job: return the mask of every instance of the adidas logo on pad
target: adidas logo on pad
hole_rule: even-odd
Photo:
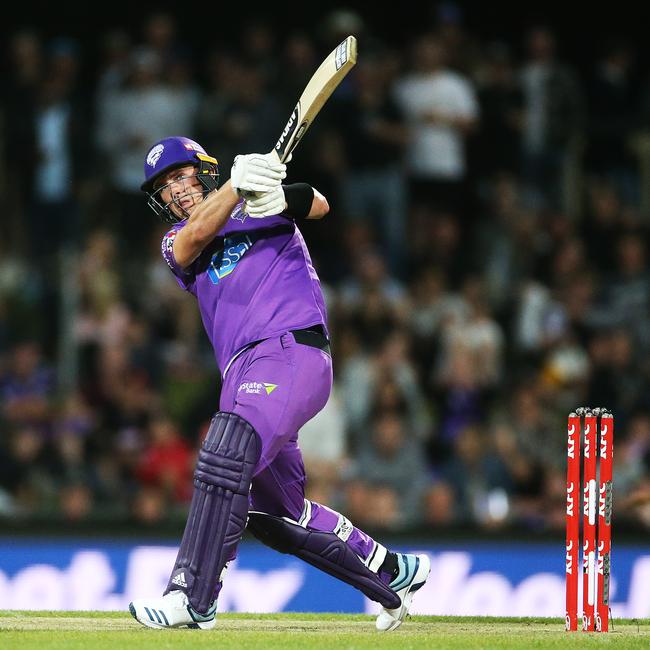
[[[175,576],[171,581],[172,583],[182,587],[187,587],[187,584],[185,578],[184,572],[181,572],[181,573]]]

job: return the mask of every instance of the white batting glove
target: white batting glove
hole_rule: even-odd
[[[253,195],[245,199],[245,210],[251,218],[261,218],[280,214],[286,209],[287,205],[285,199],[284,191],[281,185],[278,186],[266,192]]]
[[[231,169],[231,184],[234,190],[238,195],[243,196],[251,192],[265,192],[278,186],[286,176],[286,165],[279,163],[274,152],[267,154],[250,154],[237,156]]]

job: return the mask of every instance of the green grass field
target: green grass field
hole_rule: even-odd
[[[641,648],[650,646],[650,620],[615,620],[612,631],[606,634],[565,633],[561,619],[454,617],[411,616],[397,631],[384,634],[375,632],[373,617],[360,615],[310,614],[305,613],[264,615],[221,614],[217,627],[210,631],[188,630],[153,630],[140,626],[127,613],[111,612],[52,612],[0,611],[0,646],[1,650],[56,649],[162,649],[207,648],[221,650],[225,648],[270,650],[287,648],[340,650],[396,648],[400,650],[451,648],[462,649],[473,648],[592,648],[596,647]]]

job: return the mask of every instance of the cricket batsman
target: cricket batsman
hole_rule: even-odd
[[[326,216],[330,208],[325,197],[306,183],[282,185],[287,169],[273,153],[236,156],[229,181],[219,187],[218,162],[197,143],[185,137],[168,137],[153,145],[145,156],[143,189],[154,212],[172,224],[162,241],[162,254],[182,289],[194,294],[222,376],[220,402],[200,450],[194,474],[194,491],[180,547],[164,596],[133,601],[128,609],[141,624],[153,628],[186,627],[205,629],[214,628],[219,593],[228,563],[234,559],[245,527],[263,543],[283,553],[289,553],[342,580],[383,606],[375,625],[380,632],[396,629],[407,615],[414,594],[426,581],[431,568],[428,556],[392,552],[353,525],[344,515],[304,498],[305,470],[298,442],[298,430],[326,405],[332,385],[332,369],[326,311],[319,280],[297,223]]]

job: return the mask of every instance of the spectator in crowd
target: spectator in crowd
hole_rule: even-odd
[[[587,197],[584,217],[580,225],[580,237],[584,244],[586,254],[593,268],[601,267],[606,273],[615,267],[617,257],[614,243],[625,226],[625,220],[622,201],[612,184],[599,180],[588,183]]]
[[[4,428],[2,444],[0,448],[0,489],[6,491],[5,510],[11,516],[23,517],[42,513],[48,505],[52,505],[56,497],[56,488],[48,472],[48,450],[45,436],[41,430],[28,426],[18,426],[10,430]]]
[[[408,411],[413,434],[424,438],[427,433],[427,419],[422,388],[419,383],[417,373],[408,351],[408,339],[399,329],[387,333],[382,342],[372,351],[361,351],[355,356],[347,360],[341,372],[341,379],[344,396],[344,406],[349,428],[348,433],[351,443],[356,446],[362,443],[375,407],[383,406],[383,400],[388,398],[392,401],[404,402]],[[390,382],[390,392],[381,388],[385,382]]]
[[[647,414],[650,410],[647,178],[650,99],[641,43],[633,33],[618,35],[606,27],[589,33],[603,48],[587,62],[560,22],[526,31],[512,12],[505,23],[467,21],[461,5],[442,1],[423,13],[413,49],[397,33],[407,22],[391,18],[391,40],[372,32],[382,19],[345,10],[327,13],[316,30],[290,25],[288,39],[279,40],[274,22],[259,16],[237,31],[203,41],[195,24],[190,47],[182,17],[158,10],[127,30],[108,28],[89,34],[26,25],[5,35],[0,113],[0,192],[3,196],[5,251],[0,260],[0,515],[4,520],[51,518],[70,526],[120,521],[155,527],[185,517],[186,499],[169,487],[206,433],[220,384],[192,297],[179,291],[158,253],[164,229],[145,217],[140,192],[142,144],[179,131],[195,133],[226,160],[240,149],[268,151],[323,54],[350,32],[359,38],[360,58],[294,153],[288,172],[312,180],[329,195],[331,221],[306,228],[305,239],[321,279],[336,359],[333,395],[325,410],[305,428],[303,451],[310,476],[308,495],[398,532],[402,527],[511,526],[516,532],[563,527],[564,424],[568,411],[584,403],[610,406],[616,417],[618,527],[650,527]],[[404,500],[394,485],[411,462],[418,488]],[[363,463],[383,468],[366,483],[355,472]],[[459,471],[473,479],[459,487]]]
[[[287,36],[280,54],[282,74],[276,79],[277,95],[283,114],[289,114],[295,106],[295,102],[300,96],[303,90],[319,64],[317,49],[313,39],[304,31],[294,31]],[[307,141],[301,145],[308,145]]]
[[[51,262],[51,256],[61,249],[70,248],[79,232],[79,197],[81,193],[81,183],[88,174],[85,169],[89,154],[88,110],[79,94],[78,79],[80,62],[79,45],[70,39],[57,39],[48,46],[46,75],[37,86],[36,109],[32,126],[34,132],[35,162],[32,166],[34,186],[30,208],[30,242],[34,255]]]
[[[545,26],[537,26],[528,32],[526,41],[528,58],[520,71],[524,105],[523,155],[522,160],[528,205],[537,208],[563,208],[567,199],[563,185],[569,155],[574,152],[584,128],[584,107],[583,92],[573,69],[556,59],[556,41],[554,33]]]
[[[175,113],[177,106],[173,99],[171,90],[161,77],[161,62],[157,51],[140,47],[133,50],[129,59],[128,72],[120,89],[112,94],[112,100],[104,105],[98,117],[96,139],[101,154],[105,156],[110,170],[108,191],[114,194],[114,204],[116,208],[117,234],[120,246],[134,254],[143,250],[151,226],[142,218],[139,189],[141,173],[141,152],[146,143],[160,138],[176,129],[192,132],[192,115]]]
[[[133,45],[129,34],[120,29],[107,31],[102,39],[100,56],[101,60],[96,73],[97,77],[95,97],[95,112],[99,113],[105,105],[113,100],[113,94],[118,92],[122,86],[128,73],[129,61]]]
[[[172,507],[179,504],[187,505],[191,496],[191,484],[193,453],[189,446],[182,438],[172,422],[164,416],[157,416],[152,418],[148,429],[149,441],[140,457],[136,470],[137,477],[146,486],[153,486],[162,490],[168,506]]]
[[[446,322],[459,320],[464,309],[464,304],[461,298],[449,289],[444,273],[434,265],[430,265],[423,268],[418,278],[415,279],[411,287],[411,293],[408,311],[408,322],[415,347],[420,353],[415,360],[419,368],[419,373],[422,379],[427,378],[427,372],[433,365],[439,349],[441,333]]]
[[[548,474],[553,471],[553,467],[544,466],[537,457],[527,451],[524,438],[525,434],[517,429],[517,421],[513,418],[512,424],[507,421],[497,421],[493,424],[491,434],[491,446],[495,452],[497,465],[505,469],[499,478],[501,486],[508,485],[506,502],[501,504],[501,515],[521,528],[531,530],[546,528],[548,512],[546,508],[545,489]],[[558,524],[564,526],[564,520]]]
[[[504,172],[489,176],[489,189],[484,196],[484,213],[477,222],[474,232],[474,249],[476,253],[476,270],[484,278],[487,300],[494,307],[497,315],[501,315],[512,307],[513,298],[516,294],[522,278],[530,276],[534,269],[534,257],[530,255],[531,249],[536,246],[537,224],[537,215],[523,206],[521,185],[514,174]]]
[[[478,125],[479,107],[473,82],[447,67],[444,46],[439,40],[429,35],[423,35],[416,40],[413,48],[410,69],[396,82],[395,89],[397,101],[406,118],[410,131],[410,138],[406,153],[406,160],[410,194],[413,205],[424,203],[436,205],[452,212],[465,216],[467,187],[465,183],[467,176],[467,165],[465,139]]]
[[[587,172],[596,176],[600,182],[608,180],[629,206],[638,206],[640,201],[638,171],[632,144],[632,139],[639,129],[641,120],[640,87],[635,76],[635,53],[629,42],[623,39],[612,39],[607,45],[603,56],[599,59],[586,84],[588,109],[587,134],[587,143],[585,155],[585,167]]]
[[[474,370],[479,386],[488,390],[493,389],[500,381],[502,377],[504,336],[499,325],[491,316],[484,294],[485,290],[480,278],[470,275],[463,284],[461,292],[465,309],[460,319],[451,319],[446,322],[442,334],[442,344],[438,367],[438,371],[443,378],[447,376],[449,367],[454,365],[455,355],[468,356],[468,361]]]
[[[275,54],[277,50],[277,32],[273,30],[268,21],[263,19],[257,20],[251,19],[245,23],[241,36],[239,51],[242,58],[254,67],[259,70],[266,83],[267,88],[276,88],[276,84],[280,75],[280,69]],[[287,71],[282,68],[282,77],[287,76]]]
[[[43,359],[39,342],[31,340],[27,340],[16,344],[12,351],[7,371],[0,385],[0,398],[2,406],[1,416],[3,420],[13,427],[31,427],[42,436],[49,436],[52,431],[53,403],[55,387],[55,379],[53,371]]]
[[[433,17],[432,32],[441,42],[447,54],[447,61],[450,68],[467,77],[471,77],[476,74],[476,70],[482,58],[482,52],[476,35],[469,29],[465,21],[464,10],[460,3],[446,0],[432,6]]]
[[[199,104],[195,126],[198,138],[204,143],[208,150],[214,150],[219,149],[225,159],[231,159],[236,153],[234,146],[229,140],[226,132],[227,128],[226,121],[230,108],[236,101],[243,63],[236,55],[228,51],[220,49],[212,49],[206,58],[205,69],[205,90]]]
[[[204,102],[201,109],[203,126],[218,145],[226,159],[231,159],[240,151],[266,151],[271,149],[276,140],[283,118],[277,101],[263,69],[245,60],[239,59],[235,64],[235,70],[226,70],[227,62],[213,61],[215,80],[219,87],[208,103]],[[209,113],[211,121],[215,116],[218,120],[210,125],[206,123],[206,117]],[[222,96],[220,86],[225,85]]]
[[[506,496],[512,489],[508,468],[489,443],[488,437],[482,429],[475,425],[467,425],[460,430],[454,441],[454,454],[441,466],[441,473],[454,492],[458,523],[468,524],[474,522],[487,528],[496,527],[504,523],[509,513],[509,506]]]
[[[465,426],[479,424],[487,415],[486,402],[486,394],[480,383],[479,374],[480,370],[473,365],[469,349],[459,347],[449,357],[434,379],[432,398],[436,411],[437,426],[428,446],[429,461],[434,466],[448,459],[454,452],[455,441],[460,432]]]
[[[513,174],[518,171],[521,158],[521,138],[523,123],[523,93],[517,77],[512,54],[504,42],[494,42],[488,46],[478,82],[478,99],[481,115],[481,126],[472,142],[472,148],[478,173],[483,177],[505,172]]]
[[[341,209],[347,220],[362,220],[373,225],[378,232],[383,256],[387,260],[391,273],[397,277],[404,277],[406,272],[403,258],[406,251],[406,188],[402,162],[404,148],[408,135],[401,111],[389,93],[387,62],[382,54],[370,55],[358,64],[355,70],[355,83],[352,94],[347,101],[339,102],[337,124],[343,145],[342,151],[347,165],[341,169]]]
[[[185,46],[178,41],[178,22],[173,13],[159,9],[148,15],[142,26],[143,48],[152,52],[155,56],[160,66],[161,74],[166,74],[169,67],[174,65]]]
[[[32,201],[33,175],[22,173],[26,169],[30,169],[33,163],[36,146],[36,132],[34,127],[38,92],[43,74],[44,61],[43,56],[43,42],[37,31],[28,28],[15,31],[8,42],[6,73],[1,91],[2,105],[0,112],[2,123],[2,171],[5,178],[6,188],[12,188],[12,192],[5,192],[7,201],[6,208],[15,217],[8,220],[7,226],[13,234],[14,245],[20,244],[23,255],[31,252],[31,243],[29,237],[27,216],[29,207]]]
[[[377,249],[368,244],[363,246],[361,250],[349,250],[350,255],[356,253],[352,263],[351,273],[341,288],[342,297],[341,302],[342,308],[346,309],[355,304],[362,296],[364,292],[372,292],[376,291],[381,294],[382,299],[393,309],[398,311],[404,294],[404,290],[399,280],[392,276],[383,257]]]
[[[369,439],[360,448],[353,477],[348,489],[352,516],[366,525],[390,529],[410,527],[421,522],[422,500],[428,480],[420,441],[408,434],[408,424],[400,410],[375,411],[372,419]],[[376,507],[368,508],[368,503],[372,500]]]
[[[650,350],[650,334],[644,322],[650,309],[650,269],[648,265],[648,258],[646,242],[643,232],[636,231],[622,232],[614,245],[617,262],[613,275],[606,279],[604,287],[606,294],[606,301],[611,314],[619,321],[615,324],[629,327],[634,334],[636,341],[642,350]]]

